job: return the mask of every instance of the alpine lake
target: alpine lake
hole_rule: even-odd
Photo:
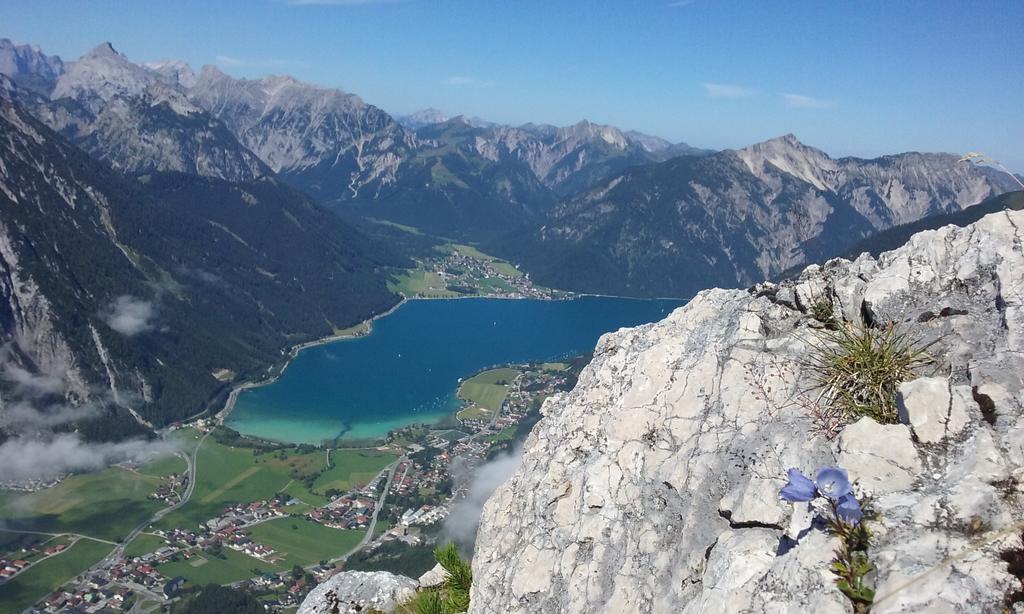
[[[434,424],[451,417],[461,404],[456,395],[460,381],[484,369],[500,365],[555,360],[592,351],[601,334],[662,319],[683,302],[676,300],[585,296],[569,300],[499,299],[484,298],[408,300],[392,313],[375,321],[370,334],[331,342],[301,350],[276,381],[241,391],[225,425],[245,435],[286,443],[335,444],[383,439],[390,430],[416,423]]]

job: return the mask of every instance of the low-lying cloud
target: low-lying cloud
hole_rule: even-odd
[[[14,348],[12,344],[8,343],[0,347],[0,377],[13,385],[15,393],[20,396],[34,398],[60,394],[64,391],[67,366],[61,362],[55,363],[40,372],[31,372],[13,360]]]
[[[453,541],[464,551],[472,551],[483,506],[492,493],[512,475],[522,462],[523,449],[518,445],[513,451],[499,456],[476,469],[468,489],[467,496],[455,504],[445,522],[443,534],[446,539]]]
[[[153,329],[156,312],[155,306],[152,301],[142,299],[129,295],[123,295],[116,298],[104,311],[102,315],[104,320],[110,328],[125,336],[133,336]]]
[[[130,460],[142,462],[171,453],[176,449],[170,444],[159,440],[153,441],[137,440],[109,443],[89,443],[82,441],[78,434],[65,433],[44,439],[19,435],[0,444],[0,481],[18,481],[54,477],[62,474],[79,471],[99,470],[113,464]]]

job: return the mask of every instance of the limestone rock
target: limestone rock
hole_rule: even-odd
[[[434,567],[423,574],[418,580],[419,586],[422,588],[429,588],[438,586],[445,582],[449,574],[438,562]]]
[[[582,613],[711,611],[852,612],[828,568],[836,542],[808,515],[808,504],[782,504],[775,497],[789,467],[812,473],[824,465],[847,468],[859,494],[870,494],[879,518],[868,522],[875,535],[870,556],[877,566],[878,611],[978,612],[998,610],[1007,591],[1019,584],[999,556],[1013,535],[1000,532],[1024,519],[1024,506],[1010,478],[1024,479],[1024,305],[1024,211],[993,214],[966,228],[948,227],[915,235],[903,249],[851,262],[837,259],[804,272],[799,280],[751,291],[707,290],[660,322],[603,336],[574,390],[549,399],[526,444],[521,467],[485,504],[473,559],[472,612]],[[908,412],[918,442],[906,424],[881,425],[864,418],[835,432],[815,392],[816,378],[808,359],[816,342],[810,316],[799,309],[807,299],[819,295],[832,301],[836,318],[857,324],[866,312],[876,324],[894,323],[921,343],[936,342],[929,351],[937,360],[928,372],[947,375],[931,386],[946,404],[923,420]],[[903,387],[911,409],[920,383]]]
[[[410,578],[385,572],[372,572],[346,571],[335,575],[312,590],[298,609],[298,614],[345,614],[376,611],[388,614],[394,611],[398,605],[414,597],[418,583]]]
[[[943,438],[951,402],[951,395],[948,381],[943,378],[931,377],[917,379],[900,385],[897,399],[900,418],[903,423],[910,426],[918,440],[927,443],[934,443]]]
[[[879,494],[909,489],[923,467],[906,425],[882,425],[866,417],[844,429],[840,439],[839,465],[848,469],[850,478],[868,493]]]

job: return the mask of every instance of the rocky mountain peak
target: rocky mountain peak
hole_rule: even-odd
[[[47,95],[55,82],[65,69],[63,61],[57,56],[46,55],[37,45],[18,45],[9,39],[3,37],[0,41],[0,74],[6,75],[28,89]]]
[[[177,85],[170,85],[156,72],[130,61],[109,43],[102,43],[70,65],[57,81],[51,95],[51,99],[70,98],[80,103],[95,115],[114,97],[142,97],[147,95],[156,98],[158,102],[168,102],[180,113],[190,113],[196,110],[177,89]]]
[[[198,77],[189,64],[181,60],[170,59],[147,63],[143,65],[164,78],[167,83],[188,89],[194,86]]]
[[[631,130],[624,133],[627,138],[632,142],[636,143],[646,151],[652,153],[663,151],[672,147],[673,145],[671,142],[661,137],[647,134],[635,130]]]
[[[433,107],[416,111],[408,115],[398,118],[399,123],[405,127],[414,130],[431,125],[443,123],[451,119],[451,116]]]
[[[575,124],[559,129],[560,136],[566,140],[599,140],[620,150],[627,148],[630,144],[624,133],[614,126],[593,123],[585,118]]]
[[[115,49],[111,43],[108,41],[100,44],[95,47],[82,56],[81,60],[93,58],[108,57],[116,57],[124,59],[124,56]]]
[[[804,144],[793,134],[787,134],[735,151],[754,175],[762,179],[774,172],[780,172],[791,175],[806,182],[823,191],[831,190],[835,188],[834,174],[839,166],[824,152]]]

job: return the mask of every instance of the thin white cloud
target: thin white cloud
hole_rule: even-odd
[[[114,330],[126,336],[131,336],[154,329],[153,319],[155,319],[156,311],[153,302],[136,298],[129,295],[123,295],[116,298],[108,307],[103,315],[105,322]]]
[[[703,86],[710,97],[717,98],[730,98],[735,99],[753,96],[758,93],[756,90],[736,85],[713,83],[704,83]]]
[[[302,61],[279,59],[246,59],[223,55],[216,55],[215,60],[216,64],[225,68],[251,67],[256,68],[286,68],[293,67],[302,68],[309,67],[307,63]]]
[[[781,93],[785,106],[792,108],[811,109],[821,109],[830,108],[836,106],[836,101],[832,100],[819,99],[804,95],[791,93]]]
[[[675,8],[688,6],[693,4],[696,0],[674,0],[676,1],[670,2],[665,6],[672,8]]]
[[[486,87],[492,85],[494,82],[481,80],[472,77],[460,75],[453,75],[448,77],[444,81],[445,84],[456,86],[469,86]]]

